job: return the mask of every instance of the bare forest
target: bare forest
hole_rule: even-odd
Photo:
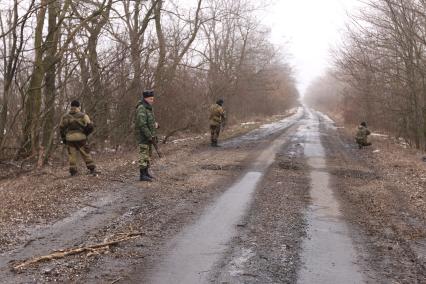
[[[426,273],[426,0],[297,0],[0,0],[0,283],[181,283],[185,284],[232,283],[425,283]]]
[[[425,150],[426,144],[426,1],[420,0],[376,0],[364,2],[359,11],[352,13],[351,20],[347,25],[342,44],[333,51],[334,67],[325,75],[313,83],[307,92],[306,100],[312,104],[343,118],[347,123],[354,124],[366,120],[372,127],[406,140],[414,147]]]
[[[165,0],[13,0],[0,2],[0,159],[21,159],[36,160],[46,164],[52,156],[60,143],[58,128],[60,118],[66,111],[71,100],[77,99],[81,101],[83,109],[95,123],[95,130],[91,144],[99,149],[135,144],[133,132],[134,111],[143,89],[153,89],[157,93],[156,116],[161,126],[161,133],[166,134],[181,129],[196,131],[207,131],[207,110],[210,104],[219,98],[224,98],[231,123],[254,117],[279,113],[296,104],[298,95],[292,70],[285,57],[285,51],[270,42],[268,29],[262,26],[256,17],[256,11],[262,6],[257,1],[243,0],[234,1],[216,0],[181,1]]]

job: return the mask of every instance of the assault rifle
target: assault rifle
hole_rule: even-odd
[[[224,130],[227,124],[227,118],[228,117],[224,116],[223,115],[221,125],[220,126],[222,130]]]
[[[157,154],[158,154],[159,158],[162,158],[163,156],[159,149],[158,144],[158,138],[156,137],[155,136],[153,140],[152,138],[152,144]]]

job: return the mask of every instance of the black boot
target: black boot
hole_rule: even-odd
[[[147,170],[146,168],[144,169],[140,169],[140,181],[145,181],[152,182],[152,178],[150,178],[147,174]]]
[[[77,174],[77,170],[72,168],[72,169],[69,170],[71,176],[76,176]]]
[[[211,144],[212,147],[219,147],[218,142],[216,141],[212,141]]]
[[[95,176],[100,172],[96,171],[96,167],[94,166],[91,166],[87,167],[89,171],[90,174]]]

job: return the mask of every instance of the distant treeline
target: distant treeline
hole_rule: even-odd
[[[309,102],[321,108],[341,115],[347,122],[356,123],[367,121],[374,127],[404,138],[417,148],[426,150],[426,0],[371,0],[365,2],[363,7],[353,15],[347,29],[343,43],[334,53],[335,59],[335,68],[318,80],[310,87],[306,97]]]
[[[58,144],[58,125],[61,116],[66,110],[71,99],[79,99],[85,112],[90,115],[96,126],[93,141],[100,147],[104,145],[116,146],[133,142],[133,121],[134,109],[143,89],[153,89],[158,94],[155,111],[163,132],[184,128],[203,131],[206,127],[208,106],[218,98],[223,98],[231,120],[235,121],[261,115],[268,115],[281,112],[295,104],[298,96],[291,68],[286,62],[280,50],[269,42],[269,32],[256,20],[257,1],[245,0],[228,1],[224,0],[193,0],[191,6],[174,0],[12,0],[0,2],[0,159],[30,157],[40,160],[39,153],[43,153],[43,159],[46,163]]]

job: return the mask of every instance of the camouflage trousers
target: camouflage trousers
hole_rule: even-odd
[[[366,146],[370,146],[373,144],[369,142],[365,139],[361,139],[357,138],[356,141],[357,145],[358,143],[359,148],[366,147]]]
[[[149,167],[150,165],[152,153],[152,147],[154,147],[150,144],[139,144],[139,165],[140,169],[145,169]]]
[[[211,135],[211,142],[213,143],[217,143],[219,136],[221,128],[220,125],[210,125]]]
[[[90,151],[89,146],[86,142],[86,140],[82,140],[84,141],[77,141],[73,142],[67,141],[67,144],[66,142],[68,152],[69,162],[70,171],[77,171],[77,156],[79,152],[84,161],[88,169],[95,169],[95,164],[90,154]]]

